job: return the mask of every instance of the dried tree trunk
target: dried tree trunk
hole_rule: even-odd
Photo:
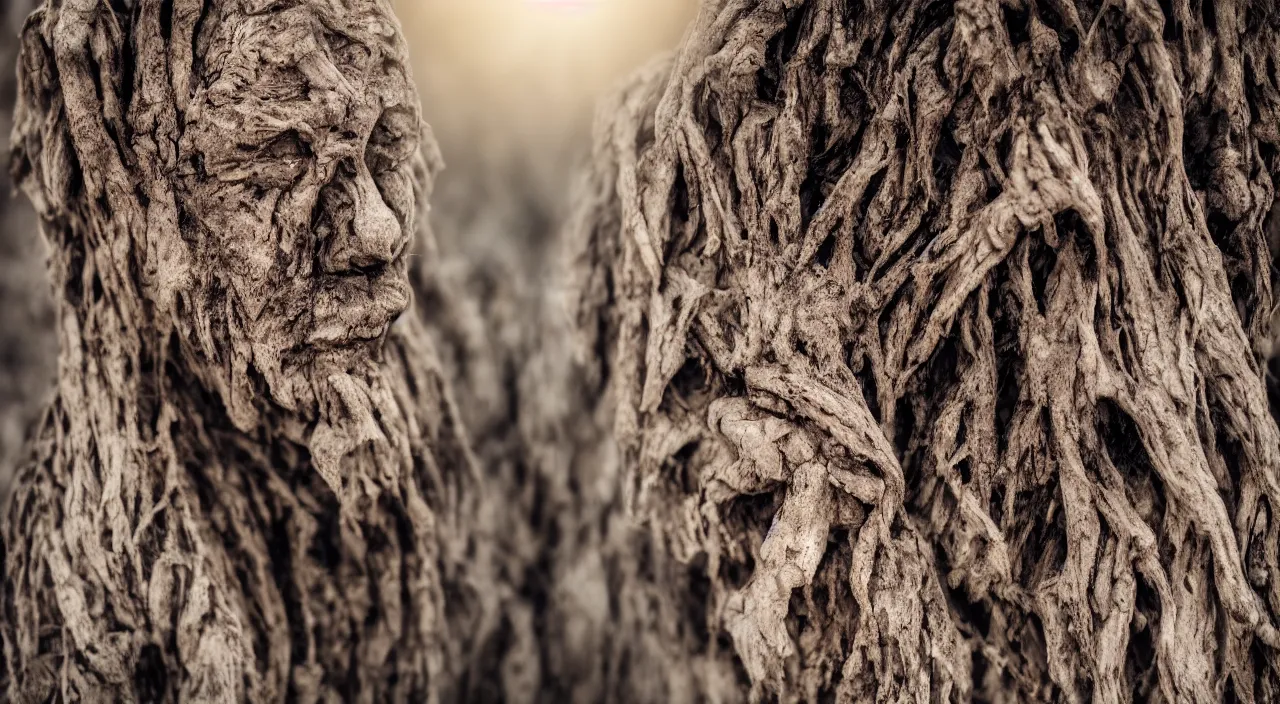
[[[709,0],[677,55],[631,83],[600,124],[592,183],[576,228],[580,326],[613,401],[628,495],[668,553],[705,574],[709,589],[676,596],[693,623],[709,628],[699,655],[741,660],[740,687],[785,701],[1215,701],[1280,699],[1280,524],[1280,438],[1263,373],[1271,337],[1272,261],[1264,226],[1280,164],[1280,12],[1269,2],[1034,0],[793,0]]]
[[[450,391],[417,315],[387,324],[408,305],[407,242],[438,159],[418,149],[422,129],[398,26],[383,0],[276,3],[255,0],[46,1],[23,30],[14,173],[36,207],[51,250],[60,355],[57,389],[1,513],[0,688],[11,701],[449,701],[461,697],[469,668],[493,633],[489,546],[462,533],[478,496],[476,469]]]

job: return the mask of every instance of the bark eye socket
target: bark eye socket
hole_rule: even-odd
[[[309,160],[313,157],[312,149],[305,139],[295,130],[288,130],[265,141],[255,144],[241,144],[238,148],[241,155],[239,174],[245,179],[260,187],[271,189],[288,187],[305,173]]]
[[[295,130],[290,130],[279,135],[263,145],[259,152],[263,157],[288,163],[300,161],[312,157],[312,152],[310,147]]]
[[[395,107],[384,112],[376,125],[370,137],[366,153],[366,161],[371,171],[376,173],[393,169],[399,167],[415,153],[419,147],[419,131],[417,115],[410,109],[403,107]]]

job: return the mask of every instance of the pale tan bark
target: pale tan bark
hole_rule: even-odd
[[[1275,700],[1280,554],[1273,518],[1280,444],[1264,373],[1274,338],[1266,216],[1274,199],[1277,17],[1268,4],[1166,2],[880,2],[711,0],[676,56],[652,65],[605,107],[573,234],[583,346],[573,358],[542,220],[529,247],[439,270],[428,232],[415,273],[418,308],[370,346],[368,313],[397,307],[398,246],[428,189],[434,159],[408,174],[396,149],[406,135],[374,115],[353,136],[373,145],[341,175],[320,176],[327,142],[194,117],[262,90],[260,111],[290,122],[284,103],[300,81],[317,102],[367,49],[404,57],[375,21],[331,31],[374,2],[297,3],[339,14],[313,37],[329,65],[297,50],[302,15],[268,28],[283,50],[241,54],[219,33],[271,8],[257,2],[140,2],[128,14],[80,0],[49,1],[29,30],[17,170],[53,244],[62,368],[57,393],[3,515],[0,684],[15,701],[360,700],[692,702],[874,700],[1086,701]],[[303,286],[311,308],[333,289],[358,313],[310,319],[287,294]],[[320,217],[301,219],[288,195],[310,190]],[[246,82],[210,99],[217,68]],[[359,274],[371,288],[351,291],[324,276]],[[319,329],[342,353],[297,342]],[[302,78],[252,77],[294,67]],[[400,93],[375,80],[368,95]]]
[[[278,4],[249,0],[106,3],[90,0],[52,0],[41,5],[23,31],[14,169],[51,245],[60,360],[56,392],[1,512],[0,690],[12,701],[450,701],[460,697],[479,646],[490,636],[488,547],[463,532],[478,476],[451,394],[417,315],[386,326],[408,303],[407,244],[439,158],[421,131],[404,45],[388,5],[380,0]]]
[[[1279,165],[1278,13],[1272,3],[1036,0],[932,2],[710,0],[676,55],[631,82],[600,122],[592,184],[575,231],[586,354],[602,352],[628,491],[668,554],[705,572],[710,593],[678,596],[733,643],[742,688],[781,701],[1218,701],[1272,701],[1279,697],[1280,543],[1280,432],[1269,408],[1264,368],[1272,337],[1272,260],[1264,230]]]

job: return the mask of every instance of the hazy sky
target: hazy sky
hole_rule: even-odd
[[[399,11],[413,47],[416,74],[423,89],[425,109],[452,165],[466,168],[475,159],[510,159],[513,152],[542,155],[584,138],[596,99],[622,76],[657,53],[674,47],[693,12],[696,0],[402,0]]]
[[[539,236],[529,211],[555,221],[568,203],[568,183],[575,163],[589,148],[595,101],[628,73],[661,52],[674,48],[696,8],[697,0],[399,0],[398,10],[412,46],[416,77],[421,87],[426,118],[432,124],[448,166],[436,185],[435,218],[448,220],[453,232],[437,232],[442,240],[461,239],[468,244],[477,239],[485,246],[503,246],[512,237]]]

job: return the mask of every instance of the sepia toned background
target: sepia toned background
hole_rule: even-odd
[[[423,98],[425,115],[435,131],[447,164],[437,183],[433,204],[435,229],[443,251],[469,257],[471,261],[529,255],[542,248],[569,203],[570,174],[589,149],[593,107],[598,97],[626,74],[666,48],[674,47],[697,5],[694,0],[399,0],[397,8],[414,51],[414,68]]]
[[[431,217],[444,258],[475,268],[492,259],[512,267],[543,254],[567,207],[572,170],[589,150],[593,105],[625,74],[676,43],[696,8],[696,0],[395,0],[411,48],[426,117],[432,125],[447,165],[437,182]],[[5,199],[0,248],[0,487],[27,428],[48,390],[56,365],[56,350],[49,331],[52,322],[41,243],[25,201]],[[17,33],[34,0],[0,0],[0,71],[0,133],[7,142],[13,98],[13,75]],[[7,195],[12,189],[4,172],[0,193]]]

